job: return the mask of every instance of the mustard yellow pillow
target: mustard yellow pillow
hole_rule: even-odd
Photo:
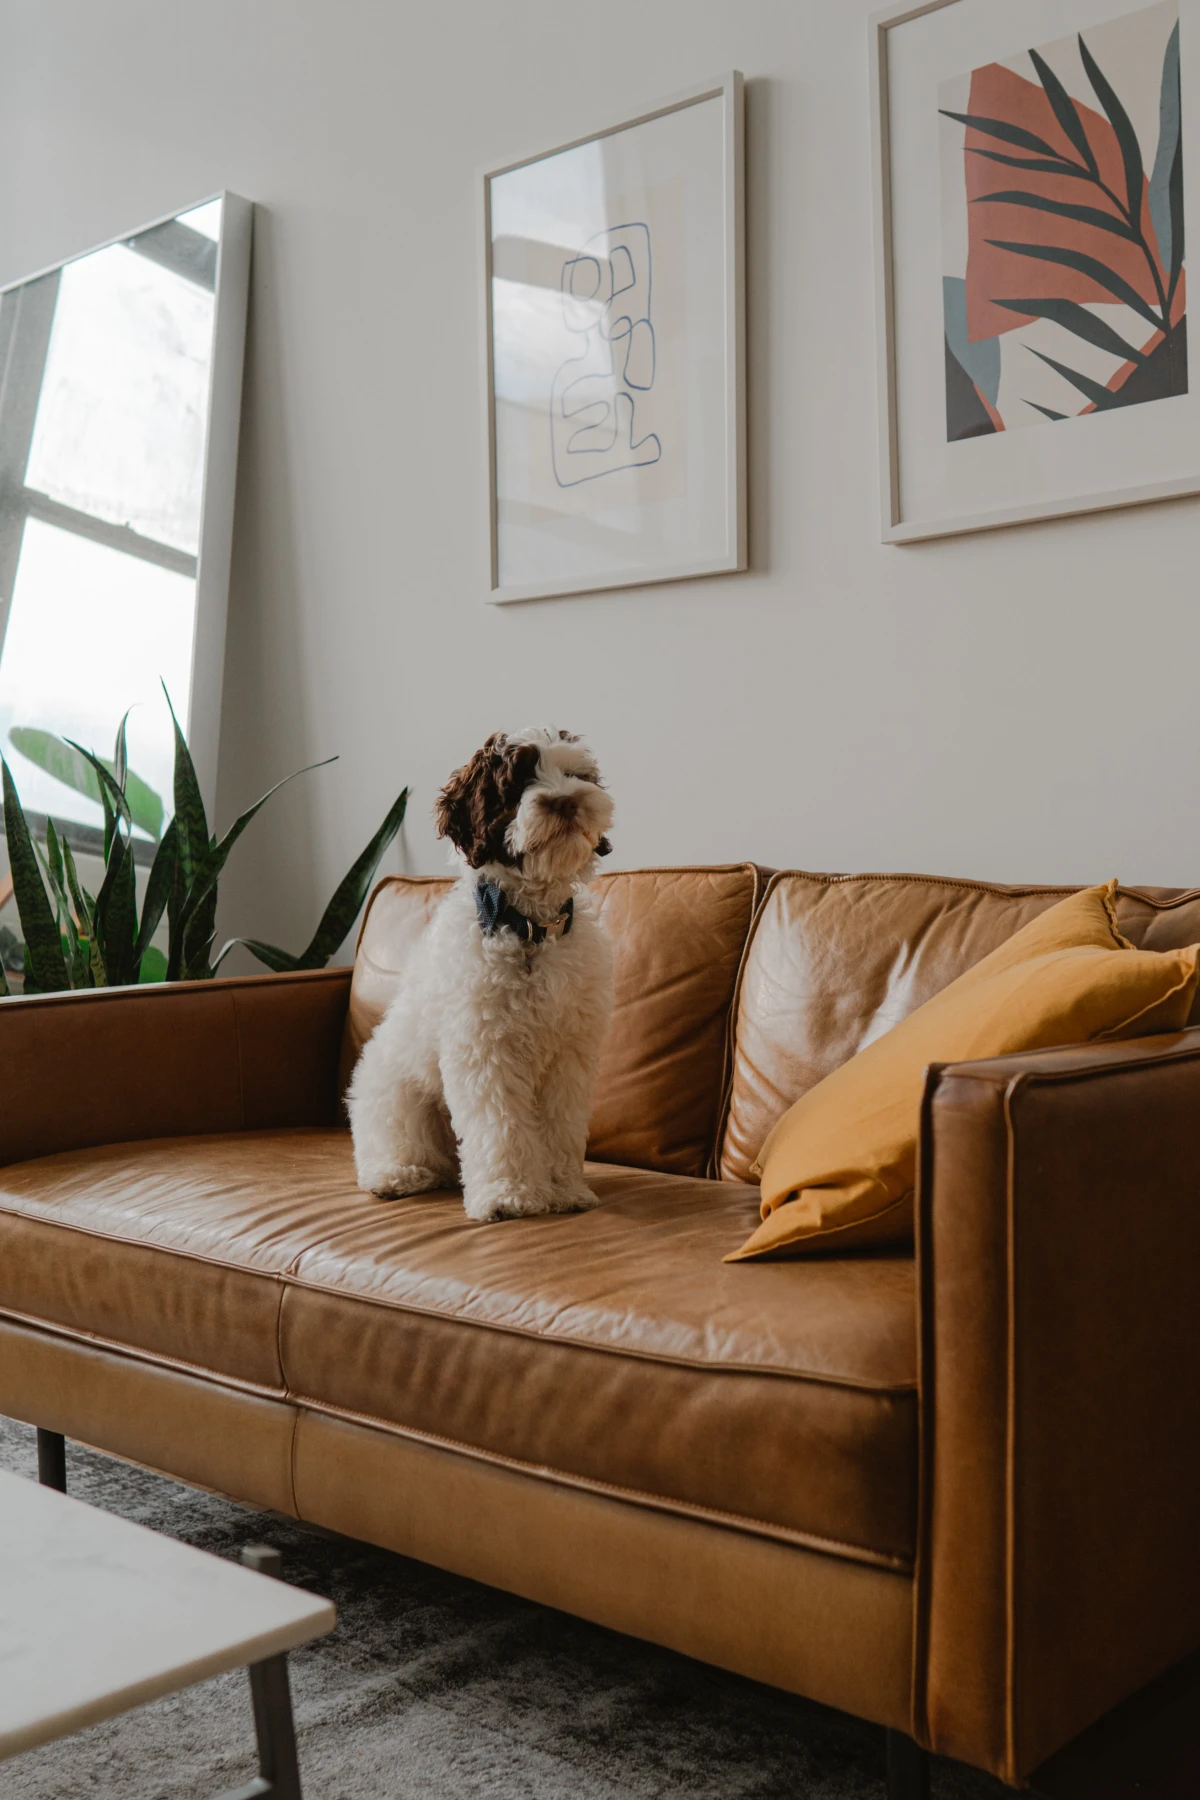
[[[919,1105],[928,1064],[972,1060],[1019,1051],[1183,1028],[1200,978],[1200,945],[1164,953],[1136,951],[1116,929],[1115,881],[1071,896],[1047,911],[800,1098],[770,1131],[753,1170],[761,1176],[761,1226],[725,1261],[910,1241]]]

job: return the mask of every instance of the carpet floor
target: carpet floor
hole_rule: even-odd
[[[269,1542],[283,1552],[287,1579],[335,1600],[340,1618],[335,1633],[290,1657],[305,1800],[706,1800],[883,1800],[882,1732],[859,1721],[376,1548],[289,1525],[70,1444],[67,1485],[77,1497],[215,1554],[236,1558],[245,1542]],[[209,1800],[257,1774],[247,1682],[235,1672],[0,1764],[1,1800]],[[980,1773],[939,1760],[933,1772],[933,1800],[998,1800],[1009,1791]],[[0,1419],[0,1466],[34,1478],[36,1445],[32,1429]]]

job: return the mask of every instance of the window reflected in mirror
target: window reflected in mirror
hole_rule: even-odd
[[[101,807],[50,773],[44,734],[67,737],[109,758],[120,717],[129,708],[129,767],[171,807],[172,733],[163,684],[186,731],[191,710],[197,583],[214,339],[216,283],[224,201],[217,199],[0,294],[0,742],[27,812],[88,829],[103,826]]]

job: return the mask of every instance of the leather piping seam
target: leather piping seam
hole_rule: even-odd
[[[1088,884],[1053,886],[1034,884],[1012,886],[962,878],[941,877],[914,873],[871,871],[849,874],[825,873],[800,870],[782,870],[775,873],[769,886],[780,884],[784,881],[802,881],[828,886],[865,882],[938,887],[991,894],[998,897],[1019,898],[1060,895],[1066,897],[1085,891]],[[1117,896],[1135,899],[1159,911],[1170,910],[1189,901],[1200,899],[1200,888],[1184,890],[1168,901],[1156,901],[1141,890],[1118,885]]]
[[[725,1139],[731,1107],[736,1066],[737,1031],[744,977],[751,945],[759,918],[774,876],[768,876],[764,881],[762,870],[753,864],[755,878],[751,910],[741,948],[726,1024],[721,1102],[709,1165],[710,1179],[726,1179],[720,1171],[724,1160]]]
[[[1005,1624],[1004,1767],[1003,1778],[1013,1784],[1019,1783],[1017,1749],[1019,1735],[1017,1715],[1017,1529],[1016,1513],[1019,1485],[1017,1479],[1018,1437],[1016,1309],[1017,1305],[1018,1253],[1016,1238],[1016,1140],[1013,1106],[1028,1078],[1018,1075],[1005,1088],[1003,1105],[1006,1137],[1005,1198],[1006,1218],[1006,1347],[1005,1485],[1004,1600]]]
[[[98,1348],[158,1367],[176,1370],[226,1388],[283,1403],[289,1398],[286,1386],[269,1386],[183,1359],[107,1337],[102,1334],[39,1316],[26,1314],[9,1307],[0,1307],[0,1322],[8,1322],[47,1335]]]
[[[904,1574],[911,1574],[911,1559],[743,1515],[651,1493],[490,1451],[460,1440],[404,1426],[372,1414],[321,1402],[296,1392],[290,1401],[297,1408],[386,1432],[402,1439],[507,1469],[522,1476],[598,1494],[657,1511],[667,1512],[805,1548],[819,1553]]]
[[[846,1390],[886,1399],[916,1395],[916,1382],[886,1385],[875,1385],[838,1376],[734,1362],[706,1362],[654,1351],[616,1346],[515,1325],[467,1318],[462,1315],[356,1292],[309,1279],[290,1272],[280,1277],[282,1282],[339,1299],[432,1319],[452,1326],[494,1331],[542,1343],[669,1366],[709,1374],[760,1375]]]
[[[0,1204],[0,1215],[53,1230],[71,1232],[100,1241],[195,1262],[260,1281],[280,1284],[280,1298],[276,1318],[277,1347],[280,1343],[283,1290],[289,1283],[343,1300],[408,1313],[457,1326],[501,1332],[541,1342],[713,1374],[758,1375],[842,1389],[883,1398],[896,1398],[916,1394],[916,1381],[894,1384],[876,1384],[814,1371],[784,1369],[731,1361],[718,1363],[578,1339],[510,1324],[466,1318],[462,1315],[361,1293],[301,1277],[291,1266],[309,1251],[300,1250],[285,1270],[264,1270],[145,1240],[126,1238],[82,1225],[48,1219]],[[205,1365],[180,1364],[199,1368]]]
[[[89,990],[72,990],[36,995],[12,995],[8,997],[23,1009],[71,1005],[99,1006],[126,1003],[136,1000],[162,1004],[189,996],[214,995],[250,986],[263,987],[287,984],[332,982],[340,978],[348,983],[353,970],[349,965],[336,965],[331,968],[259,975],[230,976],[201,980],[146,983]]]
[[[0,1218],[8,1217],[52,1230],[70,1232],[96,1240],[119,1245],[132,1250],[144,1250],[247,1276],[259,1281],[274,1282],[281,1279],[285,1271],[257,1268],[248,1264],[229,1261],[199,1252],[140,1238],[128,1237],[73,1222],[47,1218],[4,1204],[0,1198]],[[234,1135],[218,1133],[211,1135]]]
[[[914,1195],[914,1232],[917,1284],[918,1395],[917,1422],[918,1455],[917,1512],[914,1565],[912,1736],[926,1748],[932,1748],[928,1708],[928,1654],[931,1622],[933,1553],[933,1497],[937,1372],[935,1358],[934,1308],[936,1283],[932,1245],[932,1202],[934,1175],[933,1103],[945,1065],[931,1064],[927,1070],[919,1115],[917,1173]]]
[[[1058,1070],[1046,1069],[1023,1071],[1006,1079],[989,1069],[979,1073],[975,1064],[965,1063],[940,1066],[952,1069],[955,1079],[972,1079],[1007,1090],[1013,1083],[1057,1085],[1067,1082],[1092,1080],[1115,1076],[1140,1073],[1150,1069],[1189,1063],[1200,1057],[1200,1028],[1185,1025],[1182,1031],[1150,1035],[1189,1036],[1193,1043],[1114,1061],[1066,1067]],[[988,1063],[1008,1061],[1010,1057],[1053,1055],[1064,1049],[1112,1050],[1122,1043],[1120,1039],[1093,1039],[1076,1046],[1049,1046],[1041,1050],[1026,1052],[1010,1052],[1006,1056],[978,1060]],[[1147,1042],[1146,1037],[1127,1042]]]

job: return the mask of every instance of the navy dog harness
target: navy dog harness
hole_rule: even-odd
[[[548,925],[540,924],[530,919],[513,906],[497,882],[483,882],[475,889],[475,900],[481,928],[485,936],[494,936],[501,928],[509,928],[525,944],[539,945],[549,937],[565,937],[570,931],[573,918],[573,898],[567,898],[556,920]]]

